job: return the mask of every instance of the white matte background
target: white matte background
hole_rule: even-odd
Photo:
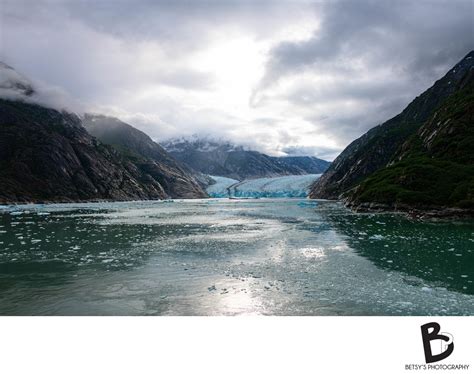
[[[405,370],[405,364],[424,364],[424,356],[419,325],[432,321],[440,323],[442,331],[451,333],[454,337],[455,350],[451,356],[439,363],[471,364],[470,374],[474,363],[474,317],[117,317],[0,317],[0,373],[62,373],[220,373],[378,373],[408,373],[416,371]]]

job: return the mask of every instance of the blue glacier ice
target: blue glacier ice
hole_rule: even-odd
[[[216,176],[209,176],[217,183],[208,186],[206,190],[210,197],[219,198],[226,197],[230,197],[228,188],[233,185],[240,183],[240,181],[233,179],[224,177]]]
[[[235,197],[239,198],[282,197],[306,197],[312,184],[322,175],[320,174],[311,174],[307,175],[296,175],[268,178],[262,178],[247,180],[241,182],[228,178],[211,176],[217,183],[211,186],[206,190],[211,197]]]

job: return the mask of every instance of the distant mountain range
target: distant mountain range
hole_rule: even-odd
[[[448,208],[474,210],[474,97],[473,93],[474,67],[474,52],[472,51],[430,88],[411,102],[401,113],[384,123],[372,129],[349,145],[335,160],[324,174],[314,185],[310,194],[310,198],[345,199],[355,209],[398,209],[402,210],[417,209],[422,210]]]
[[[322,173],[329,167],[330,163],[315,157],[305,156],[272,157],[256,151],[246,149],[226,141],[219,141],[202,138],[194,137],[188,139],[184,138],[171,140],[162,143],[164,148],[174,157],[194,170],[205,174],[225,177],[240,180],[291,175],[317,174]]]
[[[192,174],[186,172],[184,168],[146,135],[133,127],[113,118],[87,115],[82,118],[75,114],[44,107],[33,102],[35,98],[35,90],[28,80],[20,75],[10,67],[2,63],[0,67],[0,86],[1,94],[9,99],[0,99],[0,203],[25,202],[51,202],[105,200],[161,199],[170,197],[195,198],[207,196]],[[92,136],[85,127],[97,136]]]

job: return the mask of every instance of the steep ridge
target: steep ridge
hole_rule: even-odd
[[[472,51],[443,77],[430,88],[411,102],[401,113],[384,123],[371,129],[365,134],[351,143],[334,161],[325,173],[312,187],[310,197],[315,198],[338,199],[346,192],[357,185],[370,175],[389,164],[398,150],[410,136],[416,133],[425,122],[442,103],[459,89],[460,83],[474,65],[474,52]]]
[[[190,173],[185,171],[185,167],[181,165],[166,152],[160,145],[155,142],[146,134],[130,125],[115,118],[101,115],[86,114],[83,120],[83,123],[88,132],[104,143],[113,146],[125,158],[136,165],[139,169],[148,174],[158,181],[168,195],[174,198],[199,198],[207,196],[195,178]]]
[[[120,127],[126,130],[128,135],[121,148],[107,145],[90,135],[83,126],[83,120],[75,114],[41,105],[43,98],[29,80],[4,63],[0,63],[0,136],[0,203],[108,200],[160,199],[170,197],[191,198],[207,196],[191,175],[187,174],[163,149],[144,134],[128,125]],[[109,138],[117,143],[118,139]]]
[[[474,69],[471,69],[459,84],[459,91],[446,100],[421,128],[401,146],[390,165],[377,171],[348,194],[348,204],[359,210],[367,209],[425,210],[441,210],[451,213],[461,210],[465,213],[474,213]]]
[[[25,202],[57,202],[103,200],[159,199],[167,196],[159,182],[142,172],[132,163],[122,159],[114,149],[99,142],[84,129],[78,116],[28,103],[0,99],[0,203]]]

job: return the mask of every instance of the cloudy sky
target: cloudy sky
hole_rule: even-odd
[[[417,95],[427,88],[474,47],[473,4],[471,0],[430,0],[270,1],[90,0],[0,0],[0,59],[40,85],[54,88],[86,110],[114,115],[141,129],[158,141],[173,137],[200,134],[224,138],[273,154],[310,154],[332,160],[347,144],[370,128],[398,113]]]

